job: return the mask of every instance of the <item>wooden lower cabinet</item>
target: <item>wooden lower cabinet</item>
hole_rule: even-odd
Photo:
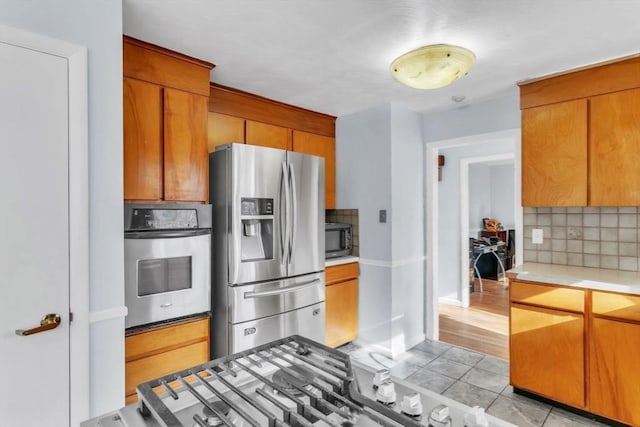
[[[209,318],[201,318],[138,332],[125,337],[125,396],[127,404],[137,401],[136,388],[138,384],[184,369],[207,362],[209,358]]]
[[[325,340],[327,346],[334,348],[354,340],[357,336],[358,332],[358,277],[359,273],[358,262],[325,268],[326,270],[325,309],[326,309]]]
[[[520,388],[569,405],[580,408],[585,408],[585,387],[584,364],[585,356],[584,341],[585,327],[583,314],[512,303],[510,311],[511,332],[510,341],[510,372],[511,382],[514,387]]]
[[[597,318],[593,318],[590,325],[589,356],[589,402],[591,412],[625,423],[633,425],[640,425],[640,357],[638,353],[640,349],[640,324],[629,323],[621,321]]]

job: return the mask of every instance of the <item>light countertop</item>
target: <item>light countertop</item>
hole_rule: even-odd
[[[532,263],[526,263],[507,271],[508,277],[515,279],[561,285],[597,290],[625,293],[634,294],[640,294],[640,272],[560,265]]]
[[[359,258],[360,257],[352,256],[343,256],[345,257],[340,257],[328,259],[325,262],[325,267],[327,267],[345,264],[356,262],[358,262]]]

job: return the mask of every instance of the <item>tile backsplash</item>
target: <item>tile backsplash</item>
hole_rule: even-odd
[[[640,271],[639,257],[640,227],[640,210],[635,207],[610,207],[604,208],[586,207],[584,208],[524,208],[524,261],[633,271]],[[533,228],[543,229],[543,244],[531,244],[531,237]]]
[[[333,223],[346,223],[352,225],[352,256],[359,256],[359,232],[358,209],[328,209],[325,213],[325,221]]]

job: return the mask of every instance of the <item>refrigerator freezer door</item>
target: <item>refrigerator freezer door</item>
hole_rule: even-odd
[[[229,348],[231,354],[250,349],[268,342],[295,334],[300,335],[321,343],[325,343],[325,327],[324,320],[317,320],[320,318],[324,319],[325,313],[325,303],[321,302],[310,306],[284,313],[238,324],[230,325]]]
[[[325,300],[325,283],[324,272],[294,278],[239,286],[229,287],[230,315],[229,321],[234,324],[265,317],[293,310],[321,302]],[[324,322],[324,315],[317,320]]]
[[[295,276],[324,270],[325,253],[324,230],[325,215],[324,196],[324,159],[320,157],[307,155],[288,151],[289,177],[291,193],[290,232],[288,276]]]
[[[229,285],[233,285],[280,278],[286,276],[285,250],[283,246],[286,221],[285,212],[285,204],[286,176],[283,176],[283,165],[286,165],[286,152],[275,149],[233,143],[228,161],[228,203],[230,207],[228,214],[228,265]]]

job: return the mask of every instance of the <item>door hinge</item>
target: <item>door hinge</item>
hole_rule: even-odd
[[[73,322],[74,318],[73,312],[69,312],[69,323]]]

